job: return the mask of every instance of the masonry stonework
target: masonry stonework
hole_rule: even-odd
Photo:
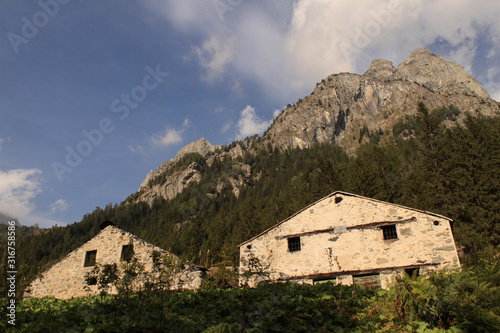
[[[152,258],[153,251],[157,251],[162,255],[173,255],[166,251],[148,243],[125,231],[113,225],[107,225],[99,234],[55,264],[51,268],[44,272],[28,286],[25,292],[25,297],[37,297],[52,296],[63,299],[94,295],[99,293],[96,285],[87,285],[85,277],[95,266],[91,261],[94,256],[91,252],[95,251],[95,263],[102,264],[122,263],[122,253],[123,247],[133,245],[133,254],[144,266],[146,272],[151,271],[153,265]],[[186,265],[184,270],[174,276],[172,288],[197,289],[202,283],[202,272],[193,266]],[[111,289],[109,293],[116,293],[116,289]]]
[[[240,245],[240,273],[244,273],[240,280],[241,284],[247,283],[252,286],[263,281],[300,281],[308,283],[331,281],[343,284],[357,283],[386,288],[396,274],[400,274],[405,270],[410,274],[417,270],[420,274],[433,270],[460,266],[449,218],[435,214],[348,193],[338,191],[333,193]]]

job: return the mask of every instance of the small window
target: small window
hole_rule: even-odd
[[[128,262],[131,260],[134,255],[134,251],[133,244],[129,244],[127,245],[123,245],[122,248],[121,255],[121,259]]]
[[[252,245],[250,243],[248,246],[247,244],[247,249],[250,250],[252,249]]]
[[[437,220],[436,220],[432,223],[436,226],[439,226],[440,222]]]
[[[409,276],[407,277],[414,278],[419,276],[419,268],[412,268],[410,269],[405,269],[405,273]]]
[[[92,250],[94,251],[87,251],[86,254],[84,263],[84,267],[88,267],[95,266],[96,262],[96,256],[97,250]]]
[[[301,251],[301,244],[300,237],[290,237],[292,238],[288,238],[288,248],[289,252]]]
[[[395,225],[388,225],[390,226],[385,226],[381,227],[383,234],[384,240],[386,240],[397,239],[398,237]]]
[[[378,274],[365,274],[361,275],[353,276],[353,284],[358,285],[362,285],[366,287],[367,288],[381,288],[380,275]]]
[[[336,204],[340,203],[343,199],[342,197],[335,197],[335,202]]]

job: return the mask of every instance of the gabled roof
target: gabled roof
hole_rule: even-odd
[[[42,275],[52,269],[54,265],[58,264],[63,261],[82,248],[99,236],[105,229],[110,227],[118,230],[130,236],[148,246],[153,247],[165,252],[170,252],[163,249],[153,244],[147,242],[129,232],[124,230],[117,226],[114,222],[110,221],[106,221],[100,224],[101,231],[90,239],[81,245],[74,249],[64,256],[58,259],[47,268],[43,270]],[[176,257],[175,255],[170,253]]]
[[[267,229],[261,233],[253,237],[238,245],[238,248],[251,241],[265,234],[274,229],[298,215],[304,211],[317,204],[338,194],[346,196],[356,197],[362,199],[393,206],[395,207],[413,211],[426,214],[440,218],[446,219],[451,222],[452,220],[451,218],[427,211],[417,209],[396,204],[375,199],[366,197],[359,195],[346,192],[342,191],[336,191],[328,195],[309,205],[292,215],[280,222]]]

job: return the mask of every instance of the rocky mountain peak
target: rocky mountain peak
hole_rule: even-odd
[[[213,145],[208,142],[204,137],[198,140],[188,144],[184,147],[178,151],[174,158],[164,163],[154,171],[152,170],[150,171],[140,186],[140,190],[147,187],[150,181],[157,176],[161,175],[164,171],[171,167],[185,155],[191,153],[197,153],[203,156],[205,156],[214,151],[222,146],[217,145]]]
[[[381,80],[388,80],[393,81],[402,79],[401,75],[393,65],[392,61],[387,60],[383,59],[377,59],[372,62],[368,70],[364,74],[364,76],[370,76],[376,79]]]
[[[481,98],[489,99],[490,97],[486,90],[469,74],[465,70],[463,67],[455,63],[447,61],[441,56],[437,56],[427,49],[419,49],[414,52],[402,63],[397,68],[398,72],[401,74],[404,80],[419,84],[434,92],[442,94],[445,93],[449,94],[456,93],[471,93],[476,95]]]
[[[173,160],[177,161],[177,160],[181,159],[184,155],[191,153],[197,153],[203,156],[205,156],[211,152],[215,151],[219,146],[214,145],[210,144],[210,142],[203,138],[188,144],[180,150],[179,151],[176,155]]]
[[[475,115],[480,114],[491,116],[499,113],[499,104],[493,100],[481,85],[459,65],[445,60],[442,56],[437,56],[427,49],[419,49],[414,52],[403,62],[395,68],[391,61],[383,59],[374,60],[368,70],[362,75],[344,73],[331,75],[317,84],[313,92],[308,96],[287,108],[276,118],[263,138],[278,148],[308,147],[315,142],[333,143],[341,146],[349,153],[354,153],[360,144],[367,141],[369,136],[364,134],[378,132],[381,136],[386,135],[388,139],[394,125],[406,117],[416,114],[419,102],[423,101],[430,110],[452,106],[462,111]],[[463,112],[458,118],[459,123],[466,117]]]
[[[347,73],[333,74],[318,82],[312,93],[281,112],[265,134],[254,143],[246,141],[228,146],[213,146],[204,137],[183,147],[172,160],[163,163],[155,172],[151,171],[141,185],[137,200],[151,203],[157,198],[171,199],[192,183],[199,182],[205,171],[204,166],[192,161],[181,168],[174,169],[175,164],[187,154],[196,153],[206,157],[206,165],[210,167],[217,158],[220,162],[227,156],[234,160],[246,153],[255,153],[258,148],[271,146],[278,149],[297,148],[307,148],[318,142],[340,145],[349,154],[354,154],[360,145],[374,139],[383,142],[389,142],[392,136],[394,126],[408,117],[414,116],[418,111],[418,104],[423,101],[429,110],[452,107],[461,111],[453,120],[445,120],[450,127],[454,121],[463,122],[466,111],[474,116],[479,115],[492,116],[500,114],[500,104],[491,99],[485,89],[459,65],[448,61],[426,49],[419,49],[412,53],[406,60],[396,67],[389,60],[381,59],[374,60],[367,71],[362,75]],[[251,177],[251,166],[241,162],[233,163],[231,173],[224,179],[215,179],[217,192],[226,187],[231,188],[236,196]]]

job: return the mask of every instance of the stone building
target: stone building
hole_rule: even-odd
[[[97,284],[93,283],[88,284],[86,280],[87,276],[97,264],[115,264],[119,267],[133,257],[137,258],[139,262],[143,264],[145,272],[150,272],[153,266],[152,254],[155,250],[162,256],[168,255],[178,261],[178,258],[165,250],[148,243],[117,227],[111,222],[104,222],[101,226],[101,232],[58,262],[36,279],[26,288],[24,297],[37,297],[52,296],[63,299],[75,297],[95,295],[99,293]],[[184,265],[184,269],[173,276],[171,288],[197,289],[201,286],[203,272],[198,268],[192,265]],[[111,294],[116,293],[116,288],[107,291]]]
[[[429,271],[460,266],[459,260],[450,224],[453,220],[440,215],[344,192],[338,191],[323,198],[263,232],[239,245],[240,253],[240,284],[248,283],[251,287],[263,281],[288,281],[306,283],[317,283],[331,281],[341,284],[360,284],[386,288],[394,276],[405,271],[409,274],[422,274]]]

